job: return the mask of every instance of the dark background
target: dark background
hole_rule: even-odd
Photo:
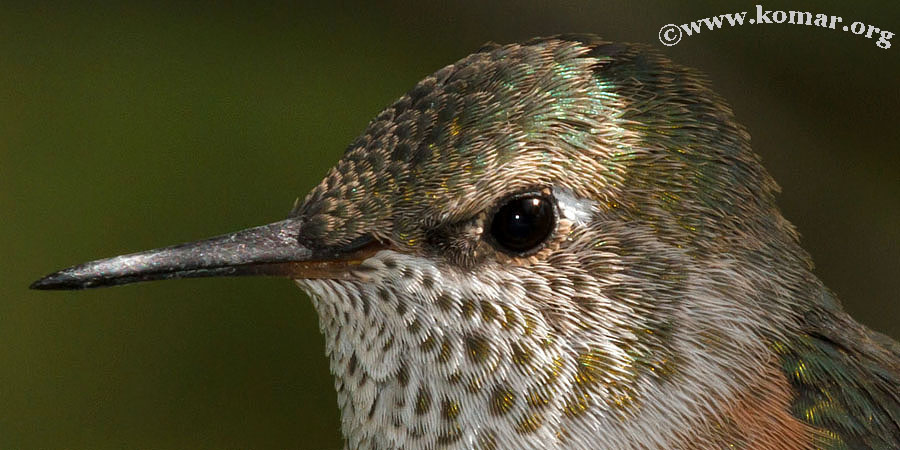
[[[656,41],[660,26],[745,10],[752,18],[756,3],[637,4],[630,2],[503,2],[490,5],[465,0],[449,6],[378,2],[316,7],[305,5],[124,4],[62,7],[44,3],[0,6],[0,305],[0,449],[340,448],[338,411],[314,311],[305,296],[286,279],[227,279],[175,281],[84,292],[34,292],[26,285],[47,272],[88,260],[205,237],[284,218],[294,200],[314,185],[371,117],[427,74],[470,53],[486,41],[508,42],[560,32],[593,32],[613,40],[649,43],[677,61],[703,70],[751,132],[754,146],[784,190],[779,200],[788,219],[797,225],[817,264],[817,273],[859,321],[898,338],[900,275],[900,163],[898,156],[900,36],[884,51],[874,40],[839,31],[792,25],[756,25],[702,32],[668,48]],[[900,33],[900,9],[895,2],[845,4],[833,1],[806,5],[763,2],[765,8],[830,13]]]

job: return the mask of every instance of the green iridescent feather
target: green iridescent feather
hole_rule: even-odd
[[[792,407],[792,414],[823,432],[822,447],[828,449],[900,449],[900,354],[900,345],[883,335],[861,327],[843,312],[828,307],[808,312],[805,317],[806,332],[789,343],[774,345],[782,360],[782,366],[796,394]],[[837,302],[829,294],[824,304]]]

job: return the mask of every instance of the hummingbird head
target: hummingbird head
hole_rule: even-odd
[[[640,45],[612,44],[590,36],[558,36],[509,45],[491,45],[429,76],[375,118],[318,186],[281,222],[209,240],[84,264],[54,274],[33,284],[37,288],[77,288],[174,277],[254,274],[288,276],[309,292],[319,314],[341,406],[344,433],[351,448],[458,445],[462,448],[567,444],[632,443],[637,448],[688,445],[685,429],[706,429],[708,443],[717,443],[717,431],[738,423],[749,386],[774,397],[754,407],[778,409],[787,401],[773,369],[768,339],[791,326],[791,294],[817,286],[808,258],[773,201],[778,188],[749,147],[749,137],[725,104],[697,74]]]

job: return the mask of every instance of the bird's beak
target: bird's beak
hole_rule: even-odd
[[[196,277],[239,276],[252,275],[277,276],[298,279],[322,278],[331,279],[344,279],[350,277],[350,271],[365,259],[384,247],[370,239],[359,240],[347,247],[325,250],[314,250],[300,244],[301,224],[297,218],[274,223],[208,239],[85,263],[50,274],[30,285],[31,289],[56,290],[82,289],[156,280]]]

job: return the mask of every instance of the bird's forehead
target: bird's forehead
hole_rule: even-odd
[[[496,47],[470,56],[431,75],[371,121],[364,133],[350,146],[344,156],[295,212],[306,217],[307,232],[326,246],[345,243],[362,233],[382,233],[407,240],[403,235],[423,221],[439,222],[463,219],[476,213],[506,194],[555,185],[564,187],[586,198],[602,199],[615,175],[615,162],[611,155],[627,144],[627,132],[616,122],[625,108],[611,83],[597,76],[597,68],[611,59],[578,42],[553,40],[537,44]]]

